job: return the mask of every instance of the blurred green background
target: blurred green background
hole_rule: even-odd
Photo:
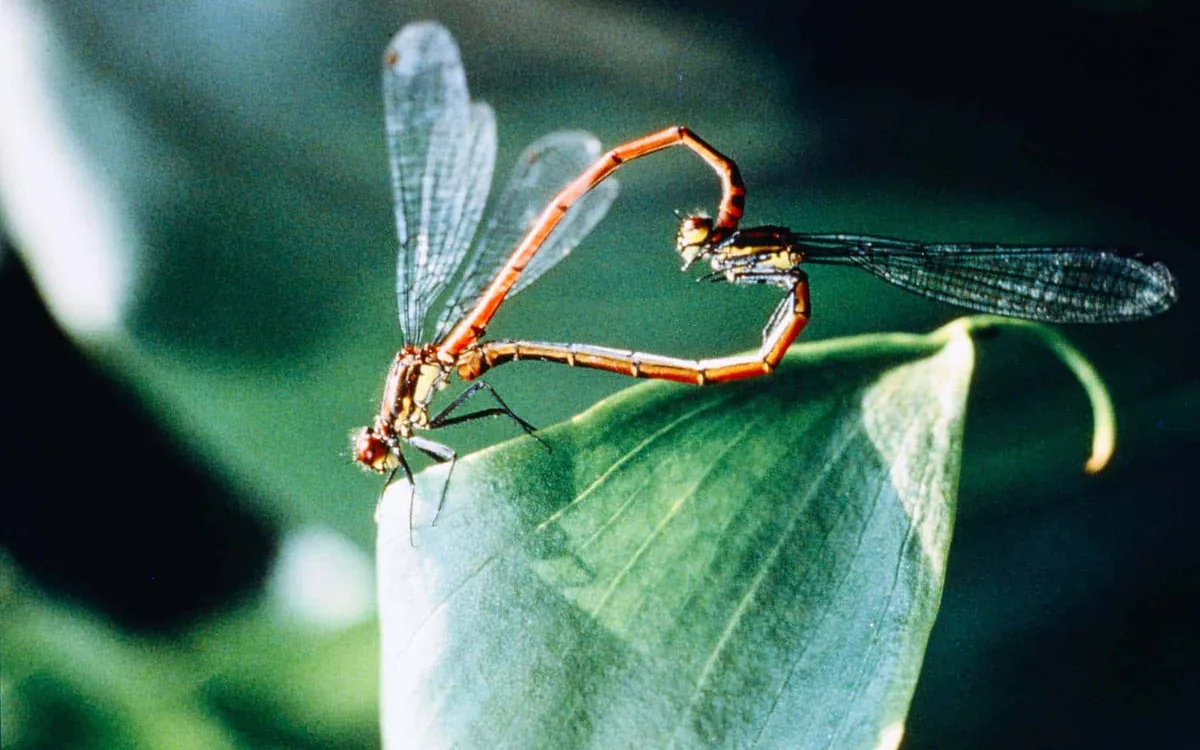
[[[685,123],[739,162],[748,186],[747,222],[936,239],[1132,245],[1166,260],[1180,278],[1182,302],[1165,317],[1142,324],[1068,331],[1108,381],[1119,412],[1117,459],[1100,477],[1082,475],[1091,422],[1083,394],[1049,353],[1014,335],[983,343],[969,411],[958,524],[942,608],[910,716],[905,747],[1165,746],[1187,744],[1198,687],[1195,457],[1200,418],[1195,354],[1196,197],[1200,12],[1187,2],[1085,0],[966,5],[956,3],[800,2],[788,8],[709,2],[357,3],[108,2],[0,0],[0,303],[10,347],[4,371],[0,608],[0,738],[5,747],[339,747],[377,744],[377,680],[370,557],[378,480],[350,466],[348,433],[371,419],[398,339],[394,308],[394,240],[378,85],[380,52],[403,22],[438,19],[458,38],[473,95],[496,108],[502,176],[524,146],[550,129],[586,128],[611,145],[672,123]],[[501,310],[490,336],[582,341],[689,356],[751,349],[777,293],[694,283],[677,272],[671,210],[713,206],[717,182],[693,157],[670,151],[621,170],[622,194],[607,218],[573,256]],[[846,269],[812,272],[814,316],[804,340],[883,330],[926,331],[958,314]],[[632,383],[616,376],[531,363],[499,369],[488,378],[526,420],[547,426]],[[500,422],[438,435],[464,453],[514,434]]]

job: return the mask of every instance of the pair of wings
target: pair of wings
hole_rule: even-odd
[[[397,294],[400,323],[405,345],[439,341],[471,306],[555,194],[601,155],[600,141],[583,131],[558,131],[541,138],[524,151],[480,232],[480,225],[492,181],[496,152],[496,129],[493,111],[485,102],[471,102],[457,45],[447,30],[435,23],[425,22],[405,26],[390,42],[384,56],[383,81],[386,127],[398,237]],[[596,187],[571,208],[535,255],[509,294],[521,291],[569,253],[603,217],[616,196],[617,184],[610,178]]]
[[[1058,323],[1116,323],[1141,319],[1164,312],[1177,300],[1176,281],[1166,266],[1121,249],[1072,246],[1039,247],[983,243],[957,244],[923,243],[866,235],[793,233],[790,241],[805,253],[807,262],[852,264],[906,290],[970,309],[1024,319]]]

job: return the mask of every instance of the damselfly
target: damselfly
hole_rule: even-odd
[[[412,488],[413,473],[401,449],[405,444],[452,469],[458,454],[451,448],[416,433],[488,417],[507,416],[531,436],[535,428],[515,414],[486,382],[477,381],[431,417],[429,405],[455,372],[470,381],[501,360],[494,353],[514,360],[524,351],[586,367],[614,370],[604,348],[515,341],[501,342],[496,352],[480,339],[506,295],[519,292],[561,260],[603,217],[616,194],[616,182],[604,179],[628,159],[681,144],[695,151],[719,172],[725,190],[716,224],[736,227],[743,191],[737,173],[725,173],[726,161],[683,128],[670,128],[600,154],[599,140],[584,131],[559,131],[541,138],[524,152],[477,238],[490,186],[496,151],[495,117],[486,103],[471,102],[458,50],[448,31],[433,22],[407,25],[393,38],[384,55],[383,76],[386,127],[399,246],[396,288],[403,345],[391,364],[379,413],[373,424],[355,433],[353,455],[362,466],[393,478],[401,470]],[[463,415],[455,412],[483,389],[491,395],[496,405]]]
[[[684,261],[683,271],[699,260],[707,260],[713,272],[708,278],[739,284],[770,284],[790,290],[765,327],[757,370],[750,362],[742,372],[745,378],[773,369],[808,320],[811,311],[807,276],[801,264],[833,264],[857,266],[905,290],[980,312],[1050,323],[1122,323],[1150,317],[1168,310],[1177,299],[1176,279],[1164,264],[1147,259],[1142,254],[1112,247],[1011,245],[995,243],[930,243],[859,234],[796,232],[778,225],[730,230],[704,215],[682,216],[675,247]]]

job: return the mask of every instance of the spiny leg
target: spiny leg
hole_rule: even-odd
[[[537,428],[513,412],[490,384],[485,381],[476,381],[445,408],[430,420],[429,427],[432,429],[489,417],[504,415],[516,422],[526,434],[536,440],[550,453],[550,446],[536,434]],[[487,390],[499,405],[499,409],[491,408],[451,418],[450,414],[481,389]]]
[[[516,415],[511,409],[486,381],[478,381],[465,390],[428,422],[428,429],[435,429],[497,416],[506,416],[513,420],[529,435],[539,442],[549,451],[551,447],[535,434],[536,427]],[[448,446],[419,436],[412,436],[406,442],[439,463],[449,463],[446,480],[443,485],[431,525],[435,525],[444,506],[451,477],[457,462],[458,454]],[[499,408],[491,408],[457,416],[450,416],[454,411],[482,389],[487,390],[499,404]],[[412,527],[412,510],[410,504],[410,536]],[[405,464],[405,471],[411,478],[411,474]]]
[[[401,451],[397,449],[392,452],[398,458],[398,464],[389,474],[382,489],[375,509],[374,518],[377,524],[379,523],[383,502],[388,488],[392,483],[398,470],[402,470],[408,483],[409,489],[409,534],[410,546],[415,546],[413,535],[413,507],[415,499],[415,481],[411,470]]]
[[[430,458],[440,463],[449,463],[447,474],[440,493],[439,500],[431,525],[435,525],[444,504],[450,480],[457,461],[458,453],[448,446],[417,436],[408,438],[408,444],[416,448]],[[411,504],[410,506],[410,535],[412,526]]]
[[[377,525],[380,521],[383,502],[388,488],[393,481],[398,467],[392,469],[382,487],[378,498],[373,517]]]

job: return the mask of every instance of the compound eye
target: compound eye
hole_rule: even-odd
[[[370,428],[365,428],[354,437],[354,459],[366,468],[379,473],[386,471],[391,457],[390,447]]]
[[[685,248],[701,245],[707,242],[712,233],[713,227],[713,220],[706,216],[691,216],[684,219],[681,224],[677,236],[677,247],[681,251]]]

